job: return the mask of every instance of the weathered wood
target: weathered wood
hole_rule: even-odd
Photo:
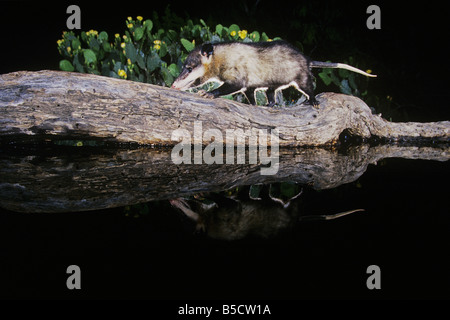
[[[179,142],[171,140],[172,132],[177,129],[186,129],[193,134],[193,121],[201,121],[203,131],[210,129],[218,129],[223,132],[228,129],[278,129],[280,139],[279,146],[319,146],[334,143],[345,129],[354,134],[367,139],[375,136],[392,140],[422,138],[431,138],[441,141],[448,141],[450,137],[450,121],[428,123],[392,123],[372,114],[370,108],[360,99],[342,94],[326,93],[318,95],[317,99],[320,103],[320,109],[315,109],[308,105],[280,108],[273,108],[243,104],[225,99],[208,100],[196,95],[158,86],[86,74],[51,71],[17,72],[0,76],[0,139],[21,135],[37,137],[45,136],[62,137],[89,137],[122,142],[133,142],[142,144],[174,145]]]
[[[405,147],[393,145],[382,145],[374,147],[362,145],[353,147],[343,154],[335,150],[320,148],[285,148],[280,150],[279,169],[276,174],[267,176],[261,175],[261,166],[257,164],[209,164],[174,164],[171,157],[171,151],[158,148],[141,148],[133,150],[119,149],[99,152],[91,150],[83,153],[75,148],[66,152],[60,150],[50,149],[43,153],[40,149],[0,153],[0,207],[19,212],[57,212],[84,211],[110,208],[157,200],[179,198],[207,191],[221,191],[238,186],[289,181],[310,186],[318,190],[333,188],[356,180],[366,171],[369,164],[375,164],[381,159],[393,157],[397,158],[420,159],[443,161],[450,159],[450,150],[448,146],[432,147]]]

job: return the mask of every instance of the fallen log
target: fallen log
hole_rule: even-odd
[[[427,123],[394,123],[372,114],[370,109],[363,101],[356,97],[333,93],[323,93],[316,96],[321,106],[317,109],[303,104],[291,107],[273,108],[244,104],[224,99],[209,100],[193,94],[153,85],[93,75],[44,70],[36,72],[23,71],[0,75],[0,141],[13,140],[20,136],[30,137],[34,139],[86,137],[118,142],[172,146],[178,144],[179,140],[172,140],[172,133],[178,129],[184,129],[193,134],[194,122],[201,122],[203,131],[211,129],[228,130],[277,129],[279,133],[279,146],[321,146],[335,143],[343,131],[366,139],[377,137],[392,141],[422,139],[432,139],[438,141],[450,141],[450,121]],[[224,134],[222,143],[226,143]]]

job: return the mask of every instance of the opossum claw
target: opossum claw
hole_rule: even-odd
[[[211,99],[213,99],[216,97],[213,94],[204,90],[200,90],[196,93],[205,98]]]

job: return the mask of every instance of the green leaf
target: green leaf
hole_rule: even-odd
[[[162,58],[166,55],[168,51],[167,49],[167,45],[165,43],[161,43],[159,51],[159,56]]]
[[[350,72],[350,71],[343,69],[338,69],[338,73],[341,78],[348,78],[351,73]]]
[[[358,90],[358,87],[355,80],[355,74],[353,73],[351,74],[350,74],[348,79],[349,81],[350,87],[355,90]]]
[[[131,63],[135,63],[137,58],[136,48],[134,47],[133,43],[129,42],[130,43],[126,43],[125,49],[125,53],[126,57],[130,59]]]
[[[262,90],[258,90],[257,92],[256,90],[256,104],[259,105],[265,105],[267,102],[266,96]]]
[[[147,68],[150,73],[160,66],[161,60],[157,53],[153,52],[148,56],[147,61]]]
[[[352,92],[347,79],[345,79],[341,81],[340,89],[342,93],[349,95],[353,94],[352,93]]]
[[[95,54],[92,50],[88,49],[84,49],[86,50],[83,50],[83,53],[85,60],[86,65],[88,65],[92,63],[96,63],[97,59]]]
[[[224,27],[220,24],[219,23],[216,27],[216,31],[215,32],[220,36],[222,36],[223,28]]]
[[[183,38],[180,40],[185,49],[189,52],[193,50],[195,46],[194,45],[193,43]]]
[[[101,75],[105,76],[109,76],[110,72],[110,63],[108,62],[103,62],[102,64],[101,71]]]
[[[137,41],[141,40],[144,34],[144,30],[140,27],[137,27],[134,31],[134,39]]]
[[[103,42],[102,45],[103,50],[106,52],[111,52],[112,49],[109,42]]]
[[[202,25],[206,28],[207,28],[207,26],[203,19],[201,19],[199,20]]]
[[[145,69],[145,63],[143,57],[141,55],[137,55],[136,62],[138,66],[142,69]]]
[[[259,42],[260,40],[260,35],[258,31],[255,31],[253,32],[248,36],[251,40],[255,42]]]
[[[323,71],[318,74],[319,76],[322,80],[326,86],[330,85],[332,81],[332,80],[328,71],[329,70],[325,70]]]
[[[118,62],[115,62],[113,70],[114,70],[117,74],[119,70],[122,69],[122,70],[124,69],[121,62],[120,61],[116,61]]]
[[[238,25],[234,24],[232,24],[228,29],[229,33],[232,33],[230,32],[235,31],[236,33],[237,34],[240,29]]]
[[[172,30],[168,30],[166,34],[167,39],[166,40],[166,41],[172,42],[176,41],[179,37],[178,38],[178,33],[176,31]]]
[[[71,62],[67,60],[61,60],[59,64],[59,66],[62,71],[66,71],[73,72],[75,70]]]
[[[97,39],[93,38],[91,38],[89,42],[89,47],[96,52],[98,52],[100,48],[100,45]]]
[[[209,40],[213,43],[216,42],[220,42],[222,41],[221,37],[220,37],[217,35],[212,35],[211,40]]]
[[[201,27],[199,25],[195,25],[193,29],[191,31],[193,38],[198,38],[200,35]]]
[[[332,81],[336,86],[340,87],[341,83],[340,84],[340,80],[332,70],[330,70],[330,74]]]
[[[107,32],[104,31],[100,32],[100,33],[98,37],[98,41],[99,40],[102,42],[107,42],[108,40],[108,36]]]
[[[74,57],[73,64],[77,72],[84,73],[85,71],[83,66],[80,60],[80,55],[78,54],[77,53]]]
[[[72,50],[79,50],[81,47],[81,41],[80,43],[79,39],[75,38],[76,39],[73,39],[71,44],[72,48]]]
[[[266,42],[269,38],[265,32],[263,32],[260,39],[262,39],[260,40]]]
[[[170,72],[169,69],[165,68],[162,68],[162,74],[165,82],[168,87],[170,87],[172,84],[174,80],[174,78]]]
[[[178,76],[180,72],[179,68],[176,64],[172,63],[172,64],[168,66],[168,69],[170,73],[171,73],[173,77],[177,77]]]
[[[152,31],[153,26],[153,22],[149,19],[145,20],[143,24],[145,28],[145,31],[148,33],[150,33],[151,29]]]

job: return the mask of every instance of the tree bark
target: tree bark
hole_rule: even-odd
[[[155,148],[88,150],[84,153],[75,147],[69,150],[43,150],[39,146],[33,149],[19,150],[14,148],[9,152],[0,153],[0,207],[17,212],[73,212],[104,209],[157,200],[171,199],[189,196],[202,192],[222,191],[239,186],[274,183],[288,181],[309,186],[317,190],[334,188],[356,180],[366,171],[368,166],[386,158],[425,159],[439,161],[447,161],[450,157],[450,150],[448,146],[431,147],[422,147],[387,145],[371,147],[366,144],[352,147],[344,154],[335,150],[320,148],[285,148],[280,150],[279,169],[275,175],[261,175],[261,164],[173,164],[170,150]]]
[[[372,114],[370,109],[363,101],[356,97],[332,93],[321,93],[317,98],[321,106],[317,109],[307,105],[279,108],[248,105],[225,99],[209,100],[193,94],[153,85],[87,74],[43,70],[38,72],[17,72],[0,75],[0,140],[13,140],[19,137],[28,137],[33,139],[86,137],[110,141],[172,146],[178,144],[178,140],[172,140],[172,133],[178,129],[185,129],[193,135],[195,121],[201,122],[203,131],[210,129],[229,130],[242,129],[246,131],[252,129],[277,129],[279,133],[279,146],[321,146],[335,143],[344,130],[350,133],[367,139],[375,136],[393,141],[429,138],[438,141],[450,141],[450,121],[445,121],[430,123],[392,123]],[[225,133],[220,142],[225,143]]]

